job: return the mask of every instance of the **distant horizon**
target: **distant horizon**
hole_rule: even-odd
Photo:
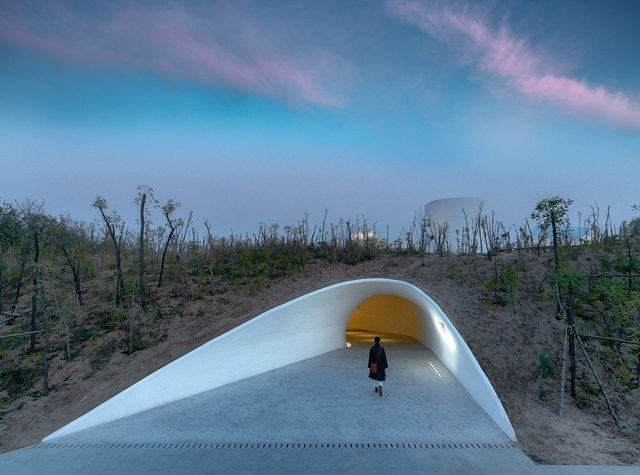
[[[229,228],[226,232],[216,226],[215,217],[199,214],[181,204],[173,216],[186,222],[190,212],[194,212],[191,225],[201,237],[206,230],[203,222],[207,220],[212,230],[212,235],[219,237],[236,236],[251,236],[259,230],[261,223],[269,226],[278,225],[280,233],[284,233],[284,227],[299,225],[307,214],[309,226],[311,233],[316,225],[320,230],[324,216],[324,210],[319,216],[314,216],[307,212],[303,212],[298,218],[285,222],[267,221],[263,219],[256,219],[253,225],[241,230]],[[66,212],[56,212],[49,209],[46,201],[27,197],[22,200],[8,200],[0,194],[0,203],[5,202],[17,207],[26,199],[44,203],[44,214],[57,218],[61,216],[69,217],[74,220],[87,223],[94,221],[101,227],[104,223],[98,210],[87,204],[87,215],[83,217]],[[373,220],[368,216],[360,214],[348,215],[332,214],[331,210],[327,210],[326,226],[332,224],[337,225],[341,219],[345,221],[351,220],[352,224],[358,220],[362,225],[362,218],[366,219],[368,228],[372,231],[375,224],[377,237],[386,237],[388,223]],[[110,211],[115,211],[125,220],[125,229],[136,232],[139,225],[139,207],[132,197],[130,206],[125,209],[114,208],[107,197],[103,196],[107,201]],[[483,214],[489,217],[494,211],[496,221],[500,221],[509,232],[513,232],[513,226],[519,227],[525,224],[525,218],[529,219],[529,223],[536,236],[538,230],[537,226],[530,216],[535,204],[527,212],[523,213],[521,220],[509,223],[505,220],[490,206],[483,209]],[[592,208],[579,210],[574,203],[569,210],[569,229],[573,231],[584,230],[584,220],[592,216]],[[424,206],[429,203],[424,203],[420,209],[416,208],[405,223],[401,223],[395,227],[389,226],[389,242],[402,238],[401,234],[409,230],[417,213],[424,212]],[[634,219],[640,218],[640,210],[634,210],[630,204],[627,216],[622,215],[615,210],[611,210],[610,216],[611,224],[617,228],[624,222],[629,222]],[[148,219],[154,227],[165,226],[166,221],[159,210],[147,201],[147,209],[151,215]],[[607,216],[607,206],[600,206],[600,224],[604,226]],[[431,201],[461,198],[452,196]],[[582,219],[582,223],[577,224],[578,212]]]
[[[540,199],[558,195],[575,200],[572,209],[588,213],[592,203],[610,206],[615,223],[631,216],[631,205],[640,204],[640,71],[639,2],[622,0],[613,8],[597,0],[472,2],[429,0],[386,0],[381,2],[229,1],[88,2],[75,0],[19,2],[0,0],[0,197],[7,200],[42,199],[50,211],[92,220],[91,202],[102,194],[130,223],[135,217],[136,186],[149,183],[163,202],[170,198],[183,202],[180,212],[208,219],[220,235],[251,232],[260,222],[294,224],[307,212],[315,222],[321,221],[326,208],[333,219],[362,215],[397,234],[428,201],[457,196],[484,196],[506,224],[520,224]]]

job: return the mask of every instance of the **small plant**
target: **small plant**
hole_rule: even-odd
[[[148,342],[142,338],[141,332],[134,332],[130,343],[129,337],[123,337],[120,341],[120,346],[122,354],[129,354],[130,346],[131,342],[131,353],[135,352],[140,351],[144,349],[148,346]]]
[[[512,305],[513,312],[515,313],[515,303],[514,298],[515,294],[515,290],[518,280],[517,270],[515,265],[511,263],[502,263],[498,271],[496,267],[496,276],[485,283],[485,288],[488,293],[493,293],[493,303],[495,304],[504,306],[510,304]]]
[[[148,306],[140,312],[142,316],[149,317],[155,319],[159,319],[163,318],[163,311],[160,305],[158,304],[154,304],[150,305],[146,305]]]
[[[549,378],[555,378],[555,370],[550,360],[549,356],[545,353],[538,354],[538,365],[536,369],[536,374],[540,376],[543,380]],[[548,351],[549,347],[545,350]]]
[[[13,338],[9,338],[0,340],[0,348],[4,350],[11,350],[20,347],[28,342],[26,337],[15,337]]]
[[[590,395],[597,396],[601,393],[599,386],[595,385],[587,385],[585,389],[585,392]]]
[[[541,377],[541,381],[539,385],[539,395],[540,399],[544,399],[546,395],[546,390],[544,387],[544,380],[550,378],[555,378],[555,370],[551,362],[549,355],[550,350],[551,350],[550,346],[546,346],[543,352],[538,355],[538,365],[536,369],[535,374]]]
[[[503,288],[507,296],[507,303],[511,303],[513,310],[515,314],[515,309],[514,294],[516,285],[518,281],[518,277],[516,267],[511,263],[503,263],[501,267],[499,274],[499,278]]]
[[[574,401],[577,407],[581,409],[590,407],[591,403],[586,395],[582,393],[578,392],[575,397]]]
[[[100,334],[94,329],[88,328],[76,328],[73,333],[73,337],[74,341],[79,342],[83,342],[88,340]]]
[[[126,315],[126,310],[122,307],[112,305],[107,308],[101,315],[102,319],[101,324],[104,330],[111,331],[118,330],[125,319]]]
[[[107,340],[96,348],[94,350],[89,358],[89,362],[90,366],[93,371],[97,371],[103,368],[109,361],[112,355],[116,349],[116,342],[113,340]]]
[[[38,377],[39,373],[37,367],[13,365],[0,367],[0,391],[5,392],[7,398],[2,398],[6,404],[7,404],[18,398],[31,388]]]

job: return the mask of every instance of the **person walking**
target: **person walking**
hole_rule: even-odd
[[[370,370],[369,377],[375,381],[375,386],[374,391],[378,393],[381,398],[383,394],[383,383],[386,378],[386,373],[385,371],[388,367],[385,349],[380,344],[380,337],[376,336],[374,340],[375,345],[370,348],[368,366]]]

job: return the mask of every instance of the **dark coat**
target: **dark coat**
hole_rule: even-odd
[[[370,348],[368,364],[368,367],[371,368],[371,363],[377,362],[378,369],[377,373],[369,372],[369,378],[379,381],[385,381],[386,377],[385,369],[388,368],[386,353],[383,347],[377,344]]]

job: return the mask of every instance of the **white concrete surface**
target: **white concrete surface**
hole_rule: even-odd
[[[552,474],[554,471],[542,471],[519,450],[511,448],[476,448],[468,449],[432,448],[366,448],[362,447],[308,448],[227,448],[182,446],[174,447],[114,447],[89,448],[81,447],[41,448],[33,447],[23,449],[0,456],[0,472],[15,475],[43,475],[58,474],[71,475],[134,474],[138,475],[211,474],[368,474],[489,475],[496,474],[500,475],[513,474],[523,475]],[[593,473],[624,475],[637,472],[602,471]],[[581,470],[562,474],[585,475],[592,472]]]
[[[405,338],[381,334],[389,356],[390,370],[383,397],[376,396],[367,377],[366,358],[372,333],[348,334],[353,345],[230,384],[157,408],[61,437],[55,440],[0,455],[0,473],[30,475],[60,473],[71,475],[127,473],[143,474],[258,473],[325,473],[536,474],[617,474],[638,473],[638,467],[545,466],[533,464],[473,400],[430,350]]]
[[[73,447],[42,448],[35,446],[0,455],[0,473],[15,475],[47,475],[54,474],[77,475],[125,474],[132,473],[137,475],[192,474],[301,474],[375,474],[486,475],[637,475],[640,471],[639,466],[576,466],[536,465],[518,449],[502,448],[395,447],[379,448],[355,447],[316,448],[302,447],[274,448],[266,446],[258,448],[201,446],[189,444],[174,446],[156,446],[136,447],[120,446],[87,448]]]
[[[341,348],[346,347],[345,332],[350,315],[360,303],[376,295],[386,294],[404,298],[414,305],[420,319],[419,334],[410,335],[429,348],[504,433],[514,441],[515,434],[508,418],[492,386],[461,336],[436,303],[418,288],[405,282],[385,279],[364,279],[340,283],[305,295],[268,311],[203,345],[150,375],[44,439],[48,441],[189,397],[215,388]],[[398,326],[393,323],[394,315],[389,315],[388,328],[370,328],[370,330],[387,331]],[[210,370],[215,361],[216,371]]]
[[[352,347],[340,349],[195,395],[163,406],[58,438],[55,443],[169,443],[238,443],[247,444],[270,443],[344,444],[367,443],[478,443],[507,444],[512,442],[469,395],[455,378],[429,349],[414,340],[382,334],[382,342],[387,352],[390,367],[382,398],[373,391],[374,384],[368,377],[367,360],[374,333],[366,333],[363,339],[351,334]]]

